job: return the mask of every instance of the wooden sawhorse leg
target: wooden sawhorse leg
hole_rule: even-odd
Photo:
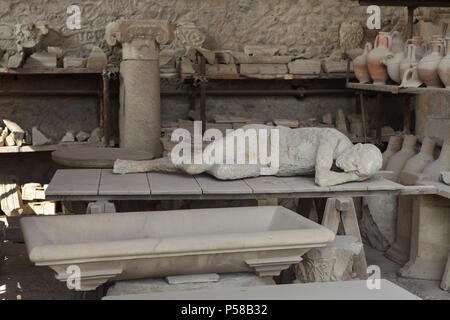
[[[342,222],[345,235],[351,235],[362,241],[355,208],[354,203],[352,198],[328,198],[326,205],[322,225],[326,227],[337,234],[341,220]],[[368,278],[367,269],[367,264],[364,249],[364,247],[355,260],[355,271],[360,280],[365,280]]]

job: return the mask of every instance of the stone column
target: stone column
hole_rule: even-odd
[[[160,157],[162,153],[162,148],[160,140],[161,133],[160,100],[160,88],[159,45],[170,44],[173,40],[174,35],[172,27],[168,21],[158,20],[142,20],[138,21],[126,20],[119,20],[109,24],[106,28],[106,41],[111,47],[121,42],[123,51],[123,59],[120,66],[121,80],[119,124],[120,130],[120,147],[144,150],[153,153],[156,157]]]

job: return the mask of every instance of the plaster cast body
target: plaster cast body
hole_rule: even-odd
[[[291,129],[284,127],[270,127],[262,125],[247,125],[240,131],[236,131],[232,134],[237,137],[244,135],[247,129],[268,130],[268,148],[270,152],[270,130],[279,129],[279,171],[271,175],[282,176],[289,176],[315,174],[317,184],[321,186],[337,185],[351,181],[360,181],[368,179],[380,169],[382,164],[382,155],[378,148],[368,144],[364,145],[360,144],[354,146],[346,136],[335,129],[327,128],[309,128]],[[261,176],[265,167],[260,164],[248,164],[243,165],[237,164],[184,164],[174,165],[170,158],[164,158],[151,161],[129,161],[117,160],[114,169],[114,173],[119,174],[146,172],[175,172],[196,175],[206,172],[220,180],[230,180]],[[205,149],[204,153],[209,154],[221,145],[224,140],[216,140]],[[337,167],[345,172],[337,172],[331,171],[334,161]],[[246,152],[247,160],[250,152]]]

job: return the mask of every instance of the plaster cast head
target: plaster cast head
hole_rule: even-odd
[[[364,178],[369,177],[373,175],[381,169],[383,161],[381,152],[375,145],[369,144],[357,144],[343,152],[336,160],[336,166],[348,173],[354,173],[359,176]]]

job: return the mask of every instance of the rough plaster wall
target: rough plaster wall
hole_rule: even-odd
[[[245,44],[263,44],[288,45],[291,54],[305,54],[313,58],[324,58],[332,55],[339,59],[342,53],[339,49],[339,30],[342,22],[359,21],[363,27],[367,19],[366,8],[359,6],[357,1],[341,0],[169,0],[87,0],[83,1],[63,0],[0,0],[0,48],[15,51],[13,32],[15,24],[43,22],[48,23],[51,30],[43,46],[61,46],[66,55],[87,56],[93,45],[100,45],[115,63],[119,61],[120,48],[109,49],[104,40],[104,29],[107,23],[122,17],[133,19],[167,19],[175,23],[194,22],[208,37],[204,46],[209,49],[227,49],[242,50]],[[0,115],[18,121],[28,130],[36,124],[46,134],[57,140],[69,129],[90,131],[98,125],[97,103],[95,99],[33,98],[1,97],[0,102]],[[299,100],[292,97],[264,98],[208,98],[208,115],[217,113],[271,118],[293,118],[304,120],[314,117],[320,118],[326,112],[335,113],[337,107],[343,107],[347,113],[354,112],[354,97],[309,97]],[[189,107],[188,98],[163,98],[162,103],[162,120],[174,120],[187,117]],[[400,9],[382,7],[382,29],[386,31],[396,30],[404,31],[404,12]],[[66,28],[67,6],[78,4],[82,10],[82,30],[71,31]],[[74,82],[70,80],[48,80],[44,84],[50,88],[65,87],[74,90],[86,87],[84,81]],[[0,83],[15,89],[35,87],[40,81],[18,79],[12,83]],[[7,165],[9,173],[27,176],[16,164]],[[163,81],[162,89],[184,88],[181,84]],[[377,32],[365,29],[365,37],[361,44],[374,39]],[[33,160],[28,159],[19,166],[32,166]],[[182,45],[177,39],[170,47],[178,48]],[[374,105],[371,99],[368,104],[369,109]],[[218,84],[219,89],[227,84]],[[291,88],[287,83],[284,88]]]

